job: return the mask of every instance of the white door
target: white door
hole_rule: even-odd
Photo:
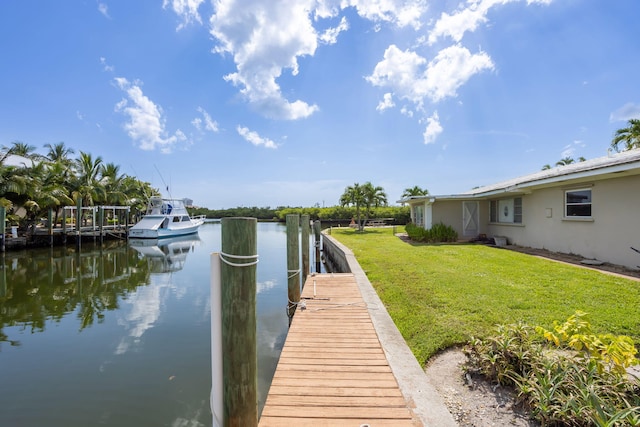
[[[477,236],[479,233],[479,202],[463,201],[463,236],[468,237]]]

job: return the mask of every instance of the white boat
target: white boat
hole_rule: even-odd
[[[129,239],[130,246],[138,252],[142,256],[147,259],[151,273],[163,273],[179,271],[183,268],[188,253],[192,252],[196,246],[201,242],[197,234],[174,237],[159,239]]]
[[[203,223],[206,216],[202,215],[192,218],[187,213],[186,204],[191,201],[187,199],[169,199],[154,196],[150,198],[146,213],[144,217],[130,229],[128,234],[130,238],[142,239],[154,239],[192,234],[197,232],[199,228]]]

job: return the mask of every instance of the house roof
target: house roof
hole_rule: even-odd
[[[427,199],[434,201],[438,199],[442,200],[453,199],[473,199],[489,197],[505,193],[520,194],[525,194],[539,188],[555,186],[561,183],[570,184],[605,179],[627,175],[640,174],[640,148],[619,153],[609,153],[609,155],[563,166],[559,166],[494,184],[480,187],[459,194],[449,195],[441,195],[413,196],[399,201],[405,203],[412,200]]]

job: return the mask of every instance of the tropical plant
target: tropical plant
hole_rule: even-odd
[[[615,133],[611,145],[612,148],[618,152],[623,151],[640,148],[640,119],[629,119],[627,127],[619,129]]]
[[[354,206],[356,209],[357,227],[360,232],[364,229],[364,225],[368,220],[372,207],[386,206],[387,202],[387,196],[382,187],[376,186],[374,187],[369,181],[362,185],[356,183],[351,186],[346,187],[344,192],[340,198],[340,206]],[[364,208],[365,219],[362,221],[362,211]]]
[[[410,188],[406,188],[403,192],[401,196],[402,200],[403,199],[415,196],[425,196],[429,194],[429,192],[426,188],[424,189],[416,185],[416,186]]]
[[[346,187],[343,193],[340,198],[340,206],[354,206],[356,209],[357,226],[359,231],[363,231],[363,226],[361,223],[361,209],[365,202],[364,196],[364,192],[361,185],[359,183],[355,183],[352,185]]]
[[[518,394],[518,401],[528,407],[532,416],[545,425],[580,426],[640,426],[640,386],[628,379],[624,367],[629,363],[638,363],[634,357],[635,349],[630,337],[618,337],[617,342],[624,345],[597,345],[599,338],[593,335],[585,313],[577,312],[563,324],[556,323],[553,333],[540,327],[534,328],[521,322],[516,324],[498,326],[495,335],[483,340],[473,339],[465,349],[469,359],[467,366],[468,373],[477,373],[503,385],[514,385]],[[550,343],[569,345],[562,351],[548,347]],[[601,369],[603,360],[609,369]],[[542,337],[541,333],[546,336],[546,342]]]

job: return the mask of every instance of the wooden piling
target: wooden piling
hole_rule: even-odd
[[[222,250],[220,254],[221,260],[222,342],[224,426],[257,426],[258,420],[257,385],[256,302],[257,223],[256,218],[223,218],[221,222],[221,236]]]
[[[67,209],[63,207],[62,214],[62,226],[63,244],[65,244],[66,246],[67,240]]]
[[[301,235],[302,267],[302,285],[304,285],[306,278],[309,274],[310,269],[309,260],[309,245],[310,223],[310,219],[309,215],[301,215]]]
[[[315,258],[316,272],[319,273],[321,272],[321,257],[320,253],[321,237],[321,224],[319,220],[315,220],[313,225],[315,238]]]
[[[300,300],[300,277],[299,254],[299,214],[288,214],[286,218],[287,250],[288,291],[288,298],[287,313],[291,318],[295,312],[297,304]]]

